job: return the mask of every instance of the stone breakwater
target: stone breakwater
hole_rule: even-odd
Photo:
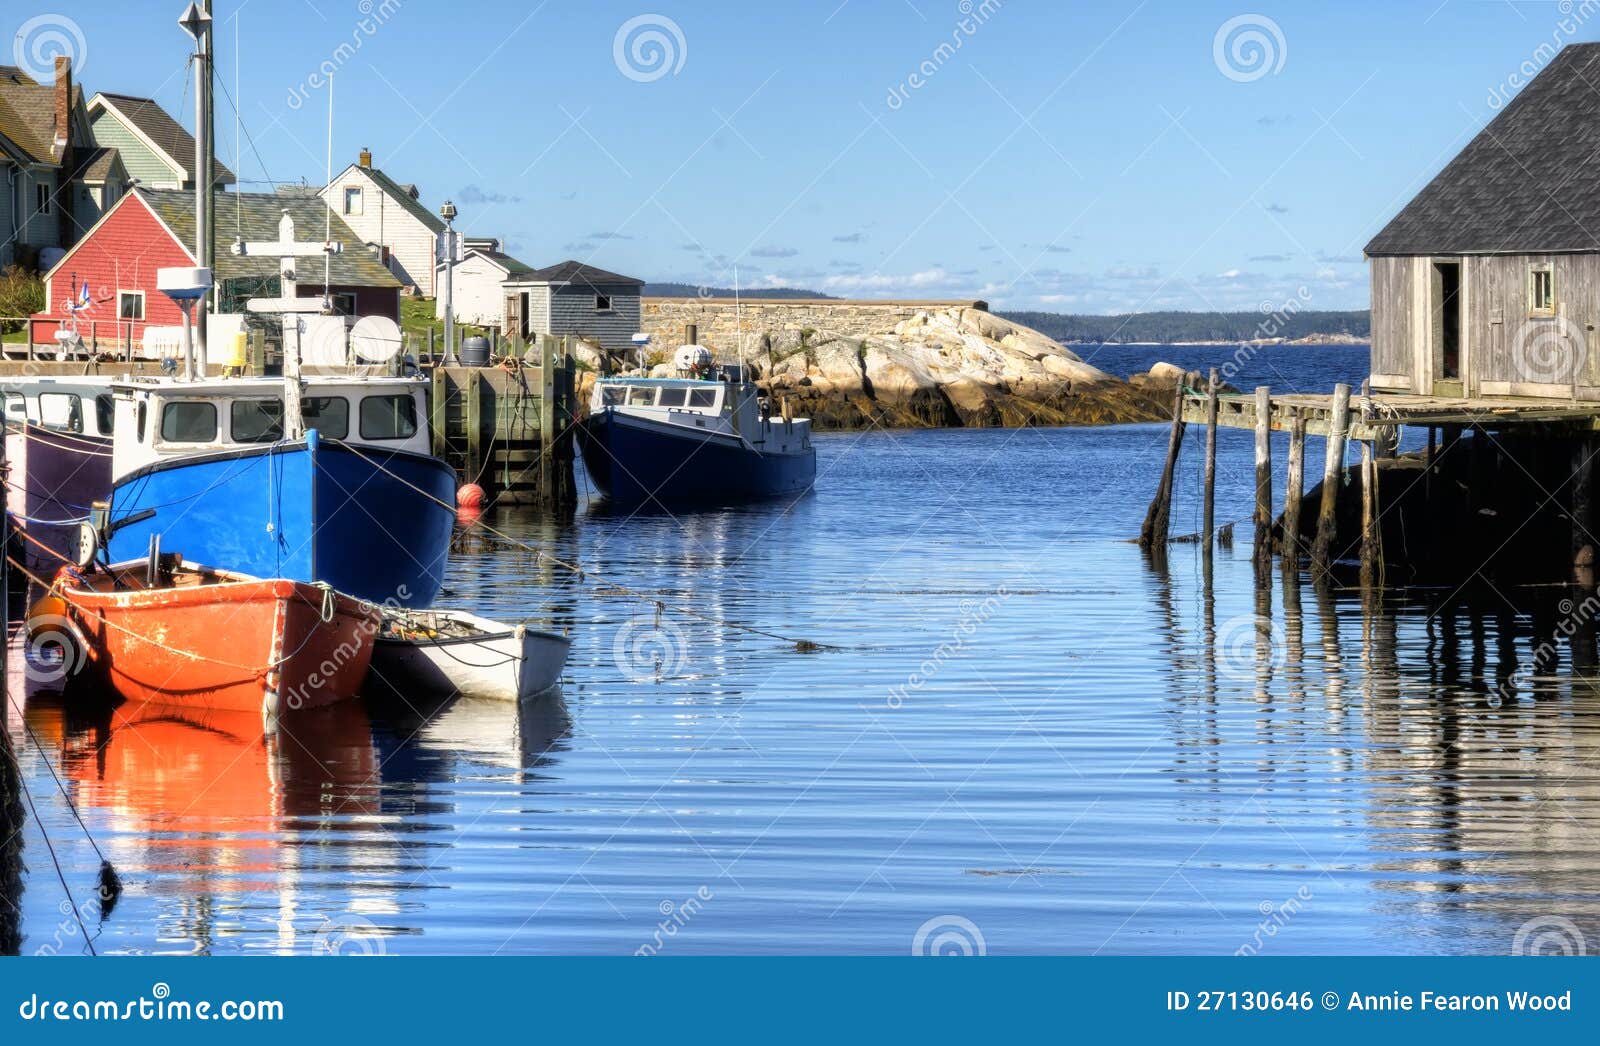
[[[1035,330],[994,316],[978,303],[783,301],[755,301],[742,306],[738,330],[731,302],[649,298],[644,307],[646,331],[653,336],[647,350],[654,374],[671,373],[670,354],[683,343],[688,322],[699,325],[698,340],[727,362],[742,357],[752,366],[757,382],[775,396],[787,398],[796,416],[811,417],[818,428],[909,427],[1017,427],[1029,425],[1105,424],[1157,420],[1169,414],[1163,399],[1092,367],[1067,348]]]

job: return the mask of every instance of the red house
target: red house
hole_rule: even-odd
[[[139,187],[125,195],[45,275],[47,307],[35,316],[34,341],[47,344],[70,316],[69,305],[82,299],[84,285],[88,287],[88,305],[77,312],[79,335],[105,351],[122,352],[141,345],[148,327],[178,327],[182,321],[181,310],[156,287],[159,268],[198,265],[191,252],[195,226],[193,193]],[[332,255],[329,292],[337,312],[357,316],[382,315],[398,322],[401,285],[370,246],[364,243],[317,196],[220,192],[215,203],[215,312],[243,313],[250,297],[276,298],[281,295],[280,258],[257,255],[235,255],[231,249],[234,240],[277,242],[281,217],[287,212],[296,224],[296,240],[322,243],[325,230],[343,245],[342,253]],[[322,297],[324,262],[319,258],[300,258],[296,294],[302,297]]]

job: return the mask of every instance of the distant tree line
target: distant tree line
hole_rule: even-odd
[[[1344,335],[1362,339],[1370,338],[1370,313],[1363,311],[1307,311],[1271,316],[1255,312],[1217,313],[1185,312],[1158,312],[1112,315],[1084,315],[1037,312],[1002,312],[1002,317],[1033,328],[1062,343],[1234,343],[1270,337],[1293,340],[1315,336]]]

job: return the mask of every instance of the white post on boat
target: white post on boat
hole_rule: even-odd
[[[157,269],[157,288],[178,304],[183,314],[183,341],[184,365],[182,377],[186,380],[194,380],[198,376],[203,376],[203,370],[197,376],[193,316],[196,304],[202,302],[213,281],[213,270],[206,268],[170,267]]]
[[[211,196],[213,184],[213,148],[211,140],[211,112],[212,64],[211,59],[212,21],[210,0],[202,0],[203,5],[191,2],[178,23],[194,39],[196,50],[193,56],[196,94],[194,179],[196,218],[194,258],[198,267],[209,272],[212,268]],[[189,377],[205,377],[207,354],[205,318],[206,311],[202,301],[197,325],[191,315],[192,305],[184,309],[186,356]],[[194,363],[198,356],[198,372]]]
[[[444,312],[444,365],[449,366],[455,364],[455,321],[453,307],[453,270],[456,259],[455,234],[452,224],[458,213],[452,201],[447,200],[441,207],[440,214],[446,226],[438,252],[445,269],[443,294]]]

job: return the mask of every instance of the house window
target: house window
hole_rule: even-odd
[[[597,294],[595,299],[597,312],[608,312],[612,311],[612,301],[610,296]]]
[[[343,214],[348,215],[363,215],[363,204],[362,189],[358,187],[346,187],[343,192]]]
[[[141,291],[118,291],[118,315],[120,319],[142,321],[145,317],[145,294]]]
[[[330,302],[335,314],[346,316],[356,315],[356,294],[348,292],[344,293],[334,293],[330,295]]]
[[[1530,269],[1529,290],[1529,311],[1535,313],[1553,313],[1555,309],[1554,280],[1552,266],[1534,266]]]
[[[41,183],[36,185],[36,212],[41,215],[47,215],[51,213],[51,199],[50,186]]]

